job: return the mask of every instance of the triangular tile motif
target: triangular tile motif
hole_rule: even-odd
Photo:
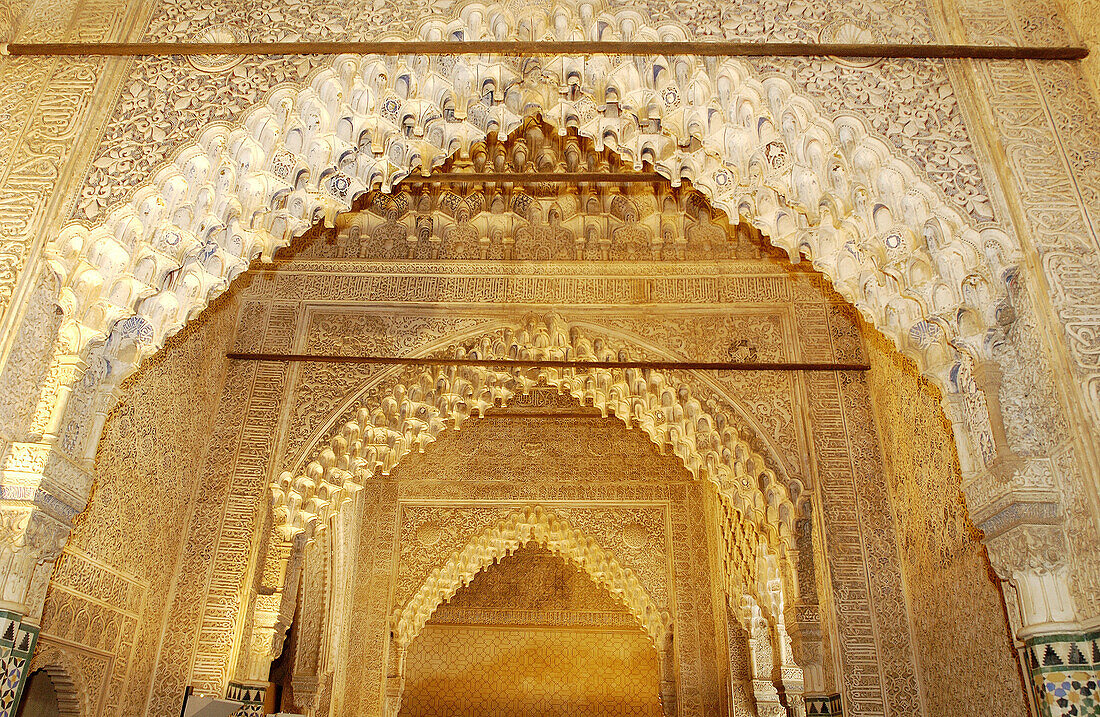
[[[1069,647],[1067,663],[1069,665],[1082,665],[1089,664],[1089,660],[1083,655],[1077,643],[1071,643]]]
[[[1046,644],[1041,663],[1043,667],[1058,666],[1064,665],[1065,661],[1062,656],[1059,655],[1052,644]]]
[[[1092,665],[1100,665],[1100,640],[1095,639],[1091,641]]]

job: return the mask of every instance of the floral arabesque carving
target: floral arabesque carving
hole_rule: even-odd
[[[63,280],[62,305],[87,342],[122,323],[157,346],[221,291],[258,255],[267,258],[319,220],[331,225],[356,197],[377,186],[386,191],[413,172],[424,174],[491,133],[507,135],[535,112],[561,131],[572,129],[641,169],[647,163],[677,186],[686,178],[719,209],[752,223],[794,258],[804,252],[865,315],[928,372],[938,375],[954,361],[954,346],[982,355],[1003,293],[1002,273],[1016,261],[1016,250],[1004,234],[993,229],[977,230],[856,116],[826,119],[782,77],[757,80],[743,62],[687,57],[558,56],[535,60],[447,55],[427,57],[340,56],[304,86],[279,88],[234,129],[213,125],[98,226],[70,225],[50,246],[51,265]],[[555,38],[682,40],[683,31],[672,27],[648,28],[644,17],[631,10],[599,16],[557,8],[547,29]],[[469,6],[455,22],[427,21],[418,30],[423,39],[508,38],[514,17]]]
[[[596,583],[606,588],[621,600],[656,646],[662,646],[672,627],[671,616],[658,608],[632,570],[623,567],[613,555],[602,548],[593,540],[571,526],[568,521],[538,505],[517,511],[480,532],[462,549],[456,552],[439,568],[435,569],[408,603],[394,614],[394,634],[398,647],[407,647],[418,634],[438,606],[468,584],[479,572],[532,541],[545,547],[558,556],[575,563],[589,574]]]
[[[730,416],[707,407],[693,393],[689,384],[670,374],[641,369],[499,369],[482,366],[433,366],[398,383],[373,404],[363,405],[299,474],[285,470],[271,486],[276,529],[288,540],[303,533],[310,540],[369,479],[388,474],[410,450],[421,451],[449,426],[459,431],[464,420],[485,413],[536,386],[550,386],[642,430],[663,450],[672,450],[695,478],[712,481],[729,506],[781,555],[792,544],[797,516],[796,501],[803,497],[800,483],[793,492],[739,433]],[[455,347],[453,358],[516,360],[621,360],[630,352],[550,315],[475,341],[471,347]],[[755,561],[755,539],[750,546]]]

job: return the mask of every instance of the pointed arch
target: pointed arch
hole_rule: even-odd
[[[422,451],[446,429],[460,430],[463,422],[539,385],[552,387],[643,431],[656,445],[677,455],[694,478],[712,482],[737,519],[752,526],[745,534],[743,565],[755,563],[756,542],[761,538],[782,555],[793,539],[802,486],[791,489],[739,432],[738,424],[717,404],[675,375],[653,370],[625,369],[499,369],[482,366],[435,366],[408,373],[385,394],[360,404],[352,420],[345,422],[300,471],[284,471],[270,486],[275,529],[287,540],[303,534],[311,540],[367,481],[390,473],[410,451]],[[590,333],[580,323],[569,324],[556,314],[529,316],[521,324],[498,329],[452,349],[454,359],[615,360],[630,356],[630,347]]]
[[[28,676],[36,671],[43,671],[50,677],[56,694],[60,717],[82,717],[82,715],[91,714],[91,706],[83,701],[90,696],[80,669],[64,650],[57,646],[40,644],[40,648],[32,659],[28,672]]]
[[[666,611],[661,611],[630,568],[624,568],[613,555],[552,511],[539,506],[528,506],[514,512],[478,533],[461,549],[453,553],[442,566],[434,570],[404,607],[396,609],[394,617],[394,633],[397,646],[406,648],[420,632],[437,607],[471,582],[478,573],[524,546],[533,542],[546,548],[559,557],[578,566],[599,585],[606,588],[624,604],[656,647],[662,647],[672,628],[671,616]]]
[[[857,115],[825,116],[785,78],[759,77],[741,60],[680,57],[557,56],[522,65],[508,58],[463,56],[403,57],[344,55],[298,85],[280,87],[231,128],[214,124],[95,227],[72,223],[49,246],[50,265],[62,280],[60,304],[86,346],[125,324],[142,344],[140,353],[150,354],[260,256],[266,259],[317,222],[329,224],[361,194],[376,188],[385,192],[413,173],[425,174],[491,133],[508,134],[535,112],[563,132],[574,130],[640,169],[647,162],[675,186],[688,178],[717,208],[754,225],[795,260],[804,253],[863,314],[929,374],[941,379],[961,348],[980,358],[996,325],[994,313],[1005,295],[1004,278],[1019,254],[1008,237],[996,229],[976,227]],[[462,40],[525,36],[535,29],[560,38],[684,39],[682,28],[649,26],[649,20],[632,10],[611,11],[561,0],[551,9],[530,7],[515,13],[470,2],[453,22],[426,20],[416,33],[422,39]]]

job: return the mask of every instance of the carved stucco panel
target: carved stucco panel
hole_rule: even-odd
[[[87,689],[95,694],[94,705],[102,704],[103,714],[143,715],[159,650],[185,663],[173,634],[160,632],[172,604],[169,593],[177,569],[187,576],[188,563],[178,563],[192,499],[203,479],[203,456],[209,431],[216,427],[215,414],[207,408],[216,402],[226,362],[217,358],[231,342],[236,314],[233,302],[220,302],[203,318],[169,344],[161,354],[123,386],[122,399],[109,415],[96,458],[94,493],[86,511],[75,519],[69,543],[55,567],[42,621],[43,638],[65,642],[97,666],[94,674],[85,672]],[[174,688],[187,682],[184,674],[180,682],[170,686],[159,709],[178,711],[182,693]]]
[[[72,156],[87,126],[97,92],[110,92],[99,83],[106,64],[101,58],[0,58],[0,254],[0,316],[6,316],[19,277],[32,251],[45,245],[43,234],[58,219],[44,211],[56,199],[54,189],[68,180],[65,170],[80,172],[79,165],[88,158]],[[116,35],[125,0],[43,0],[33,3],[18,2],[9,9],[12,38],[21,42],[104,41]]]
[[[1021,206],[1051,292],[1051,300],[1081,383],[1081,398],[1093,418],[1093,436],[1100,421],[1100,345],[1096,340],[1100,311],[1100,234],[1096,222],[1100,207],[1100,160],[1094,148],[1100,143],[1100,130],[1088,118],[1095,115],[1096,100],[1086,85],[1079,67],[1068,63],[1033,63],[992,62],[974,66],[979,86],[986,94],[997,134],[1008,158],[1015,194]],[[1052,44],[1066,41],[1070,36],[1055,6],[1039,0],[985,0],[960,6],[965,31],[972,40],[1016,42],[1043,40]]]
[[[316,58],[243,58],[228,56],[185,61],[169,58],[137,59],[119,105],[107,127],[76,213],[92,219],[106,206],[122,199],[141,177],[166,159],[170,152],[214,121],[230,121],[278,84],[306,77],[323,63]],[[783,73],[807,88],[827,112],[858,108],[915,163],[925,168],[944,194],[978,220],[992,219],[992,212],[974,154],[953,97],[950,81],[940,64],[924,61],[855,62],[783,61],[758,63],[761,71]],[[197,41],[228,40],[264,41],[410,38],[426,17],[452,18],[458,9],[449,3],[377,3],[353,13],[332,2],[261,3],[245,9],[230,3],[202,4],[203,24],[194,22],[192,2],[159,2],[145,36],[147,40]],[[721,3],[705,9],[688,2],[649,1],[644,21],[655,26],[669,24],[682,28],[688,37],[725,37],[736,40],[821,41],[928,41],[935,37],[925,2],[908,0],[904,11],[896,3],[830,4],[790,3],[780,6],[768,0],[734,6]],[[540,40],[553,30],[531,31],[547,20],[537,20],[520,32]],[[609,2],[595,11],[633,9],[633,3]],[[505,12],[522,14],[526,8],[516,3],[505,3]],[[139,151],[140,145],[157,147],[155,154]],[[920,101],[901,103],[895,98],[915,96]]]
[[[573,507],[549,506],[552,513],[564,519],[575,529],[596,541],[602,548],[616,557],[623,566],[632,569],[657,605],[665,610],[670,607],[668,573],[666,512],[662,507],[612,508]],[[517,510],[515,505],[446,507],[409,505],[402,508],[399,566],[395,592],[395,605],[404,606],[433,570],[468,544],[474,536]]]

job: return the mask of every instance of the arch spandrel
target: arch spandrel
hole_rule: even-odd
[[[423,628],[437,607],[471,582],[478,573],[529,543],[541,545],[559,557],[578,566],[599,585],[608,589],[630,612],[655,646],[662,647],[672,629],[672,617],[660,609],[630,568],[623,567],[615,556],[552,511],[539,506],[527,506],[512,513],[476,534],[465,546],[448,557],[444,564],[433,571],[406,604],[395,609],[393,620],[395,639],[399,647],[407,647]]]
[[[827,119],[784,78],[759,79],[740,61],[695,58],[558,57],[522,62],[509,58],[438,56],[429,58],[339,56],[328,67],[298,86],[279,88],[235,128],[213,126],[96,227],[72,224],[50,245],[51,265],[63,281],[61,304],[88,342],[131,318],[149,353],[237,277],[255,256],[267,257],[320,220],[330,224],[361,194],[378,186],[385,192],[407,176],[426,173],[490,133],[508,134],[534,111],[561,131],[573,129],[640,168],[648,164],[676,185],[686,178],[718,208],[752,223],[795,260],[804,253],[864,315],[931,374],[942,378],[959,348],[983,357],[1003,290],[1003,274],[1017,259],[1004,233],[971,225],[969,218],[947,204],[927,180],[854,115]],[[644,18],[631,11],[603,14],[555,6],[543,23],[555,37],[678,39],[675,28],[649,28]],[[426,22],[418,31],[423,38],[453,39],[490,38],[531,20],[471,5],[453,23]]]

